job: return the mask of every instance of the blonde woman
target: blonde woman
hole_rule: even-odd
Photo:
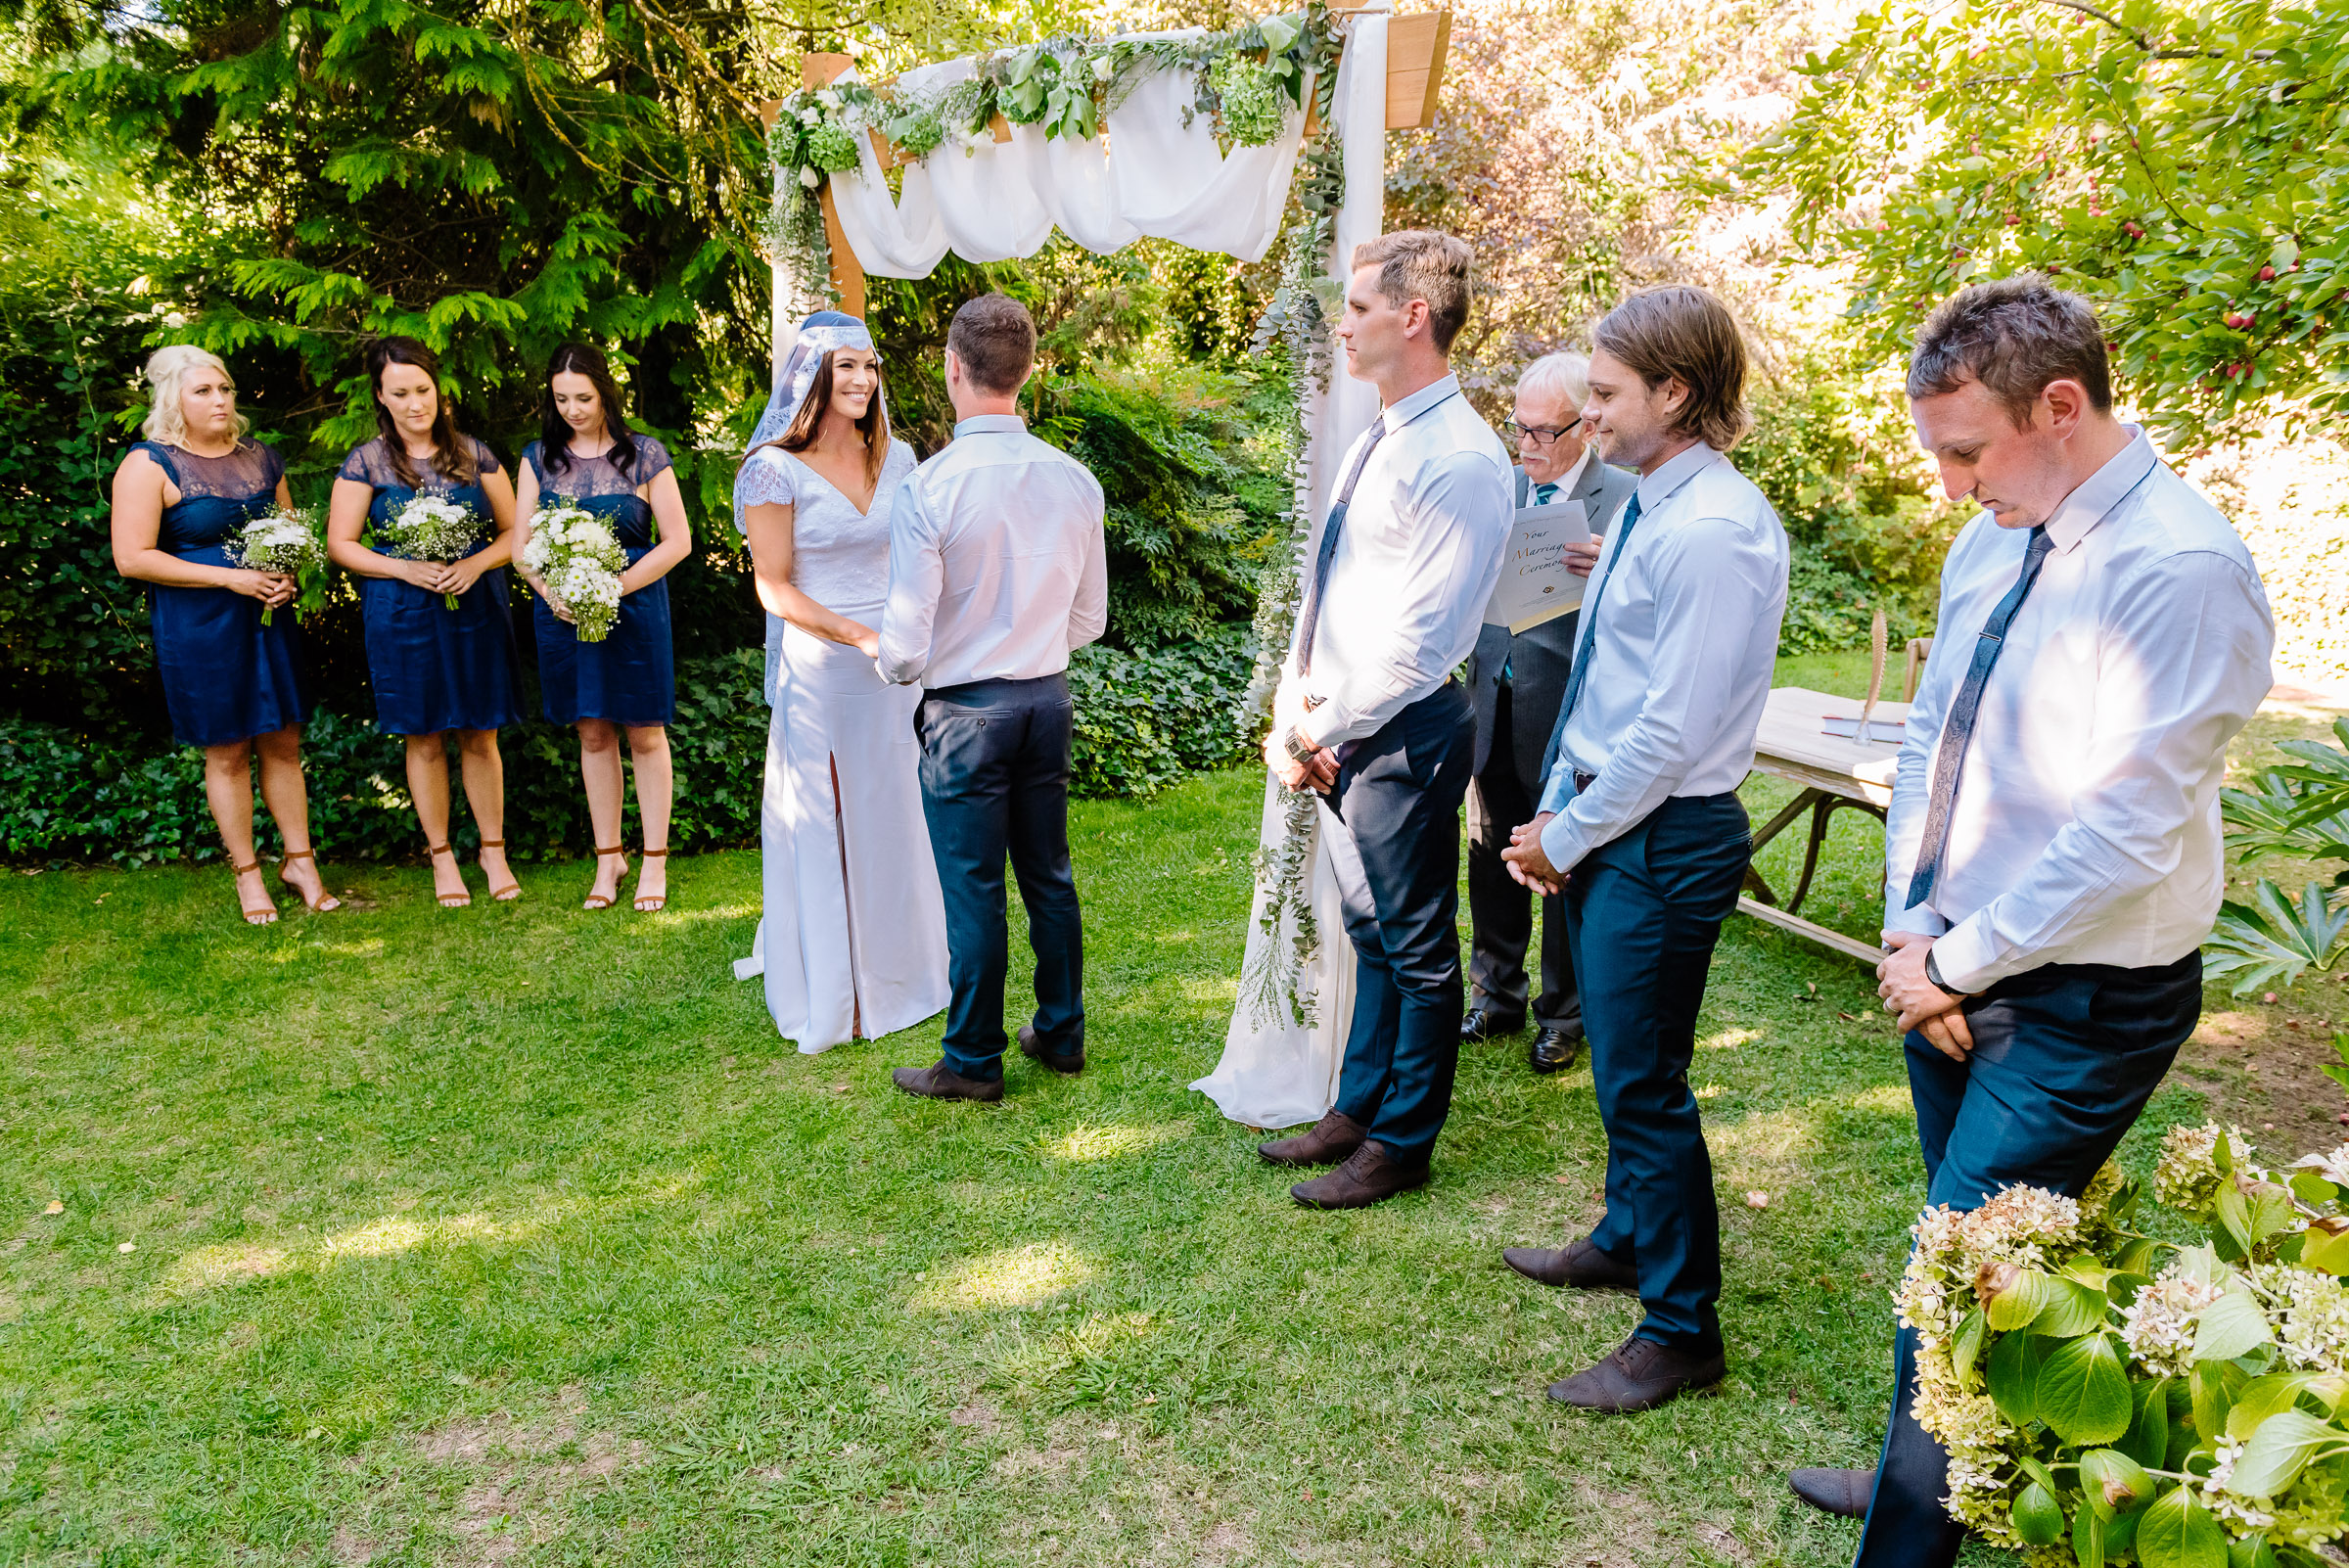
[[[322,883],[311,846],[299,736],[306,715],[299,631],[292,612],[262,622],[263,610],[287,607],[297,588],[290,577],[231,566],[227,544],[250,519],[292,505],[282,462],[272,448],[245,438],[250,423],[236,408],[236,386],[219,357],[184,344],[157,350],[145,369],[154,396],[138,441],[117,468],[112,491],[112,547],[118,573],[147,584],[159,673],[175,741],[204,749],[207,799],[235,871],[243,917],[257,926],[278,918],[253,850],[253,759],[259,757],[261,793],[286,848],[279,875],[313,911],[340,907]]]
[[[891,437],[877,353],[861,320],[825,310],[807,318],[736,480],[737,520],[753,556],[757,590],[781,640],[770,635],[772,714],[762,807],[762,916],[756,952],[735,969],[742,978],[763,972],[767,1003],[779,1033],[812,1055],[853,1038],[877,1038],[942,1011],[948,999],[944,903],[923,812],[913,725],[920,688],[883,682],[868,651],[889,588],[892,497],[916,465],[910,447]]]

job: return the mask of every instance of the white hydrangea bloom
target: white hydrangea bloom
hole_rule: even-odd
[[[2160,1375],[2185,1376],[2190,1371],[2199,1314],[2225,1294],[2221,1285],[2188,1279],[2173,1266],[2139,1293],[2135,1302],[2123,1310],[2123,1339],[2134,1359],[2149,1371]]]

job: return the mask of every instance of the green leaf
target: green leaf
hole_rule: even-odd
[[[2188,1486],[2175,1486],[2154,1501],[2138,1523],[2135,1546],[2142,1568],[2228,1568],[2228,1547],[2224,1530]]]
[[[1961,1388],[1972,1389],[1974,1385],[1974,1374],[1987,1339],[1987,1321],[1983,1310],[1978,1307],[1969,1312],[1959,1326],[1953,1343],[1953,1363]]]
[[[2000,1337],[1992,1347],[1986,1376],[1987,1391],[2002,1413],[2018,1426],[2026,1425],[2037,1418],[2036,1386],[2047,1342],[2030,1335],[2017,1333]]]
[[[2234,1400],[2234,1391],[2227,1386],[2227,1372],[2239,1370],[2225,1362],[2203,1361],[2191,1366],[2189,1379],[2193,1427],[2197,1435],[2207,1442],[2225,1434],[2227,1417]]]
[[[2155,1485],[2143,1466],[2124,1453],[2109,1448],[2093,1450],[2083,1454],[2080,1461],[2082,1486],[2090,1506],[2102,1518],[2131,1511],[2147,1501],[2153,1495]]]
[[[2046,1355],[2035,1381],[2033,1399],[2036,1414],[2068,1445],[2108,1444],[2120,1438],[2130,1427],[2133,1411],[2130,1386],[2116,1340],[2109,1334],[2097,1333],[2063,1342]]]
[[[2310,1462],[2330,1452],[2349,1452],[2349,1434],[2328,1422],[2295,1409],[2285,1409],[2268,1417],[2252,1432],[2234,1465],[2226,1489],[2240,1496],[2268,1498],[2286,1488]]]
[[[2238,1439],[2244,1438],[2271,1415],[2293,1407],[2302,1393],[2312,1390],[2320,1375],[2313,1372],[2278,1372],[2255,1378],[2245,1384],[2227,1417],[2227,1435]]]
[[[2081,1568],[2105,1568],[2109,1545],[2104,1517],[2090,1509],[2081,1509],[2073,1520],[2072,1542],[2075,1559]]]
[[[2036,1545],[2050,1545],[2061,1539],[2065,1528],[2065,1515],[2056,1500],[2044,1486],[2034,1482],[2023,1488],[2013,1500],[2011,1511],[2015,1530],[2025,1543]]]
[[[2099,1281],[2096,1287],[2068,1278],[2055,1278],[2047,1282],[2047,1304],[2030,1321],[2030,1332],[2057,1339],[2075,1338],[2104,1327],[2109,1304]]]
[[[1997,1295],[1990,1303],[1987,1310],[1989,1326],[1998,1332],[2006,1333],[2021,1329],[2033,1320],[2051,1299],[2053,1282],[2049,1275],[2041,1271],[2026,1269],[2018,1272],[2007,1288]]]
[[[2116,1447],[2142,1465],[2155,1468],[2166,1467],[2169,1432],[2168,1391],[2172,1378],[2156,1377],[2134,1383],[2132,1393],[2135,1409],[2130,1430]]]
[[[2334,1275],[2349,1275],[2349,1230],[2329,1231],[2312,1226],[2305,1234],[2299,1262],[2301,1267]]]
[[[2273,1330],[2257,1299],[2245,1292],[2232,1291],[2201,1311],[2192,1355],[2195,1361],[2232,1361],[2263,1344],[2273,1343]]]

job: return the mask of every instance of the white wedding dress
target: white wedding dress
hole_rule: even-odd
[[[946,1007],[949,995],[943,899],[922,809],[914,721],[920,687],[889,685],[858,650],[784,625],[770,668],[772,709],[762,801],[762,914],[752,955],[734,965],[738,979],[763,974],[767,1004],[779,1033],[812,1055],[856,1037],[874,1038],[918,1024]],[[741,503],[793,505],[793,585],[837,614],[876,627],[889,590],[889,513],[895,492],[916,464],[910,447],[894,440],[868,515],[798,457],[773,446],[761,447],[747,461],[737,487]]]
[[[1190,1086],[1208,1095],[1228,1119],[1253,1128],[1273,1129],[1316,1121],[1334,1103],[1354,1002],[1355,955],[1344,929],[1340,885],[1359,885],[1362,872],[1349,831],[1323,805],[1316,813],[1315,845],[1309,864],[1306,903],[1314,921],[1318,945],[1298,979],[1298,995],[1306,1002],[1310,1022],[1300,1023],[1281,994],[1267,1003],[1250,978],[1266,973],[1296,941],[1295,921],[1284,916],[1277,931],[1265,930],[1266,896],[1260,887],[1253,899],[1240,992],[1216,1070]],[[1268,773],[1259,842],[1267,847],[1278,843],[1283,831],[1283,793]]]

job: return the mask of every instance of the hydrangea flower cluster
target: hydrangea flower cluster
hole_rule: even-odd
[[[444,492],[426,490],[414,494],[385,525],[391,552],[413,560],[451,562],[470,554],[480,537],[480,522],[473,510]],[[458,609],[457,596],[449,594],[443,596],[448,610]]]
[[[606,520],[559,496],[533,514],[523,553],[524,566],[538,577],[554,600],[572,615],[580,642],[601,642],[617,623],[621,597],[621,575],[626,570],[626,556]]]
[[[2193,1346],[2200,1314],[2225,1293],[2220,1283],[2198,1280],[2174,1265],[2139,1293],[2134,1303],[2123,1309],[2122,1338],[2136,1363],[2154,1375],[2185,1376],[2191,1371]]]

